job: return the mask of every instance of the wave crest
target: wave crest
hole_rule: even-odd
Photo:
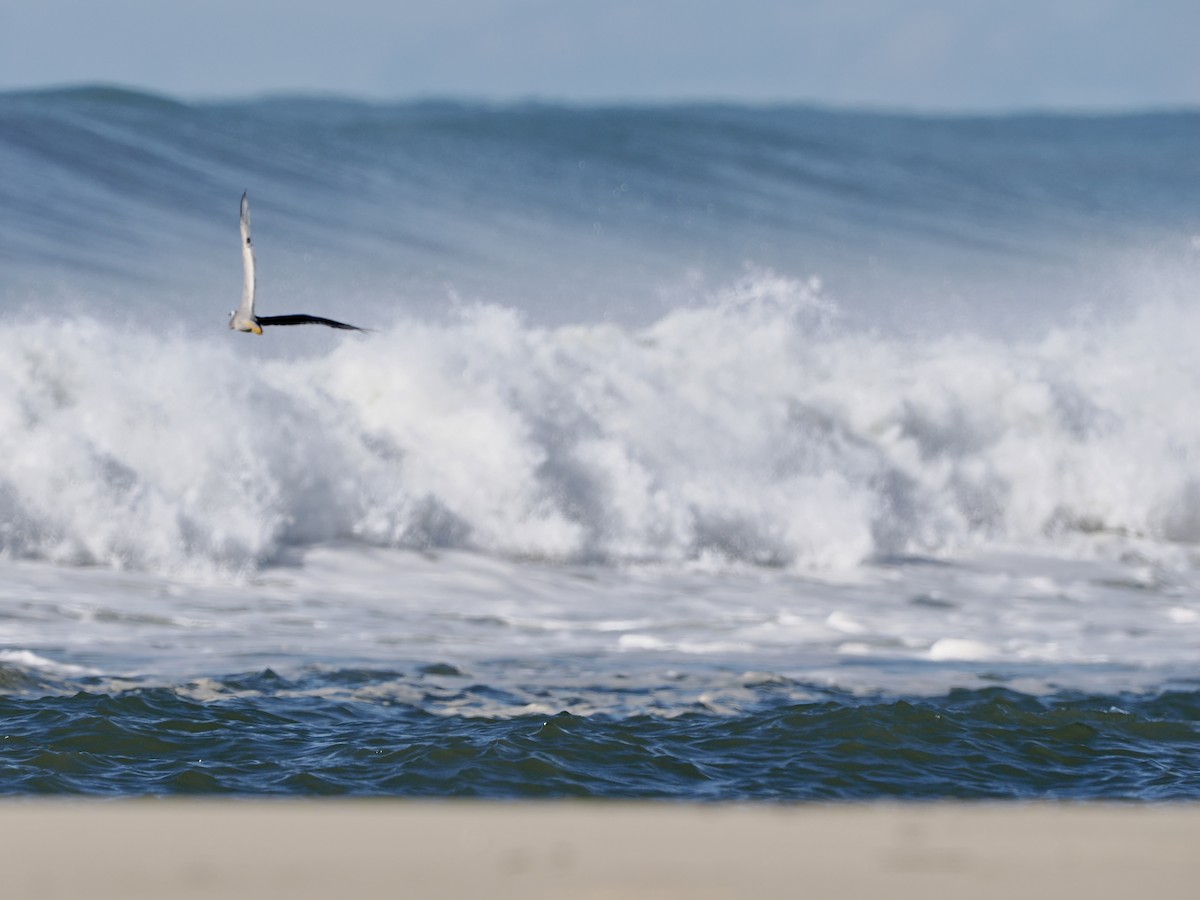
[[[408,321],[370,337],[345,339],[324,356],[264,361],[231,341],[152,337],[84,319],[3,326],[0,350],[0,549],[12,556],[167,571],[248,570],[275,560],[285,548],[338,539],[409,548],[456,547],[509,556],[604,563],[757,564],[827,571],[894,554],[942,552],[999,542],[1064,540],[1099,531],[1190,543],[1200,539],[1200,489],[1190,465],[1200,451],[1200,432],[1190,402],[1200,384],[1200,364],[1188,347],[1179,309],[1147,311],[1121,327],[1090,325],[1020,345],[963,336],[914,342],[843,328],[817,286],[758,273],[706,303],[674,310],[645,330],[612,326],[532,327],[510,309],[477,305],[442,323]]]

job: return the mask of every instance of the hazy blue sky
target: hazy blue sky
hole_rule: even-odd
[[[700,98],[809,101],[906,107],[995,109],[1036,107],[1119,108],[1200,103],[1200,3],[1195,0],[630,0],[299,0],[171,2],[164,0],[0,0],[0,88],[101,81],[144,87],[186,97],[238,96],[283,90],[313,90],[379,97],[446,95],[507,99],[530,97],[579,100]]]

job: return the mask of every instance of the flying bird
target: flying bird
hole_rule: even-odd
[[[296,314],[262,317],[255,315],[254,308],[256,283],[254,250],[250,234],[250,220],[248,191],[241,197],[240,214],[240,224],[244,272],[244,280],[242,298],[239,308],[230,314],[229,329],[261,335],[263,327],[310,324],[317,324],[343,330],[366,331],[362,328],[326,318],[304,314]]]

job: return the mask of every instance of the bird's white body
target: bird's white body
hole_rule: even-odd
[[[229,324],[230,328],[237,331],[249,332],[261,335],[263,330],[255,318],[254,309],[256,282],[256,264],[253,245],[250,233],[250,220],[248,194],[244,193],[241,200],[240,213],[240,227],[242,243],[244,278],[242,298],[239,308],[232,313]]]

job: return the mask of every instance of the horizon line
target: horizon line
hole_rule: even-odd
[[[569,96],[535,92],[503,94],[433,91],[388,94],[307,87],[269,88],[238,93],[175,92],[150,86],[100,79],[92,81],[70,81],[22,85],[0,85],[0,96],[111,93],[185,106],[203,106],[281,101],[318,101],[351,103],[369,106],[435,105],[439,104],[507,108],[535,106],[586,109],[622,107],[647,109],[677,107],[807,108],[812,110],[855,114],[947,118],[999,118],[1052,116],[1075,117],[1129,117],[1151,115],[1200,113],[1200,103],[1177,102],[1092,104],[983,104],[972,106],[954,104],[884,103],[869,101],[834,101],[801,96],[744,97],[699,93],[664,94],[660,96]]]

